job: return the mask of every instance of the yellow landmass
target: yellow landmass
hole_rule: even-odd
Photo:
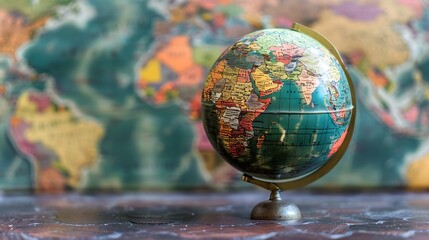
[[[429,154],[427,154],[417,159],[411,163],[407,166],[406,171],[405,178],[407,186],[411,188],[428,188],[429,184],[429,179],[428,175],[429,171]]]
[[[253,42],[247,45],[247,46],[249,49],[250,50],[256,51],[261,49],[261,48],[257,43]]]
[[[218,80],[222,79],[222,74],[226,66],[227,66],[226,61],[227,60],[222,60],[212,69],[208,77],[209,77],[209,81],[206,82],[208,88],[213,88],[217,81],[220,81]]]
[[[214,66],[210,73],[208,74],[207,79],[204,84],[203,92],[202,97],[203,101],[209,101],[211,98],[211,93],[215,85],[218,81],[222,79],[222,74],[226,66],[226,60],[222,60]]]
[[[236,83],[228,79],[226,79],[225,86],[222,92],[220,99],[224,101],[228,100],[232,98],[233,90]]]
[[[51,150],[55,153],[62,168],[66,170],[68,174],[67,184],[73,187],[77,187],[80,181],[83,168],[92,165],[96,160],[98,156],[97,145],[103,134],[103,128],[97,123],[93,121],[78,118],[69,110],[65,108],[56,109],[52,104],[41,112],[37,107],[35,103],[30,100],[30,93],[24,93],[19,98],[17,102],[17,109],[14,117],[18,118],[27,123],[30,127],[25,130],[25,138],[32,143],[36,142]]]
[[[261,71],[259,68],[257,68],[251,73],[255,82],[256,85],[260,93],[260,96],[268,95],[274,91],[278,90],[278,89],[280,86],[280,84],[273,82],[270,76]]]
[[[170,10],[171,22],[174,23],[180,23],[186,20],[187,16],[185,11],[182,10],[184,9],[178,8],[174,8]]]
[[[241,106],[239,107],[243,110],[247,110],[246,99],[247,101],[248,96],[252,93],[253,89],[252,84],[249,82],[237,82],[233,87],[233,92],[232,90],[231,97],[234,102],[235,102],[236,106]]]
[[[285,64],[281,62],[277,62],[273,63],[274,62],[268,62],[260,69],[262,69],[266,68],[272,75],[274,79],[287,79],[288,77],[287,73],[285,70]]]
[[[384,67],[390,65],[397,65],[406,61],[409,56],[409,50],[406,44],[401,38],[400,34],[394,29],[395,24],[401,23],[404,24],[413,18],[414,13],[410,8],[406,8],[401,4],[392,4],[391,0],[384,0],[380,1],[359,1],[378,5],[382,11],[381,15],[373,20],[369,21],[364,21],[352,20],[344,16],[338,15],[327,8],[321,12],[319,20],[311,27],[329,38],[339,51],[347,55],[350,55],[356,52],[363,52],[370,64],[374,66]]]
[[[232,96],[235,84],[237,84],[237,80],[239,69],[237,68],[232,68],[227,65],[226,65],[222,73],[222,78],[226,79],[225,80],[225,86],[222,91],[222,94],[221,99],[223,100],[227,100],[231,98]]]
[[[159,61],[155,59],[150,59],[143,68],[141,68],[139,73],[140,77],[140,81],[143,83],[156,83],[161,81],[161,68],[160,63]]]
[[[14,59],[16,59],[16,52],[19,47],[30,40],[34,32],[40,28],[45,24],[48,19],[47,17],[40,18],[34,22],[26,22],[24,18],[18,15],[14,15],[4,10],[0,10],[0,53],[10,55]]]

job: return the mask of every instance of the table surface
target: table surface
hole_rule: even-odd
[[[305,192],[299,191],[282,193],[283,198],[295,203],[300,207],[303,218],[299,223],[249,220],[250,211],[255,204],[266,199],[269,193],[261,192],[217,193],[136,193],[101,195],[81,195],[77,194],[22,196],[0,196],[0,239],[42,239],[55,238],[78,239],[209,239],[363,239],[429,239],[429,193],[409,193],[405,192],[385,193],[337,193]]]

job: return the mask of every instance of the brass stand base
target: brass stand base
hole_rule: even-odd
[[[258,203],[253,209],[251,213],[251,219],[258,220],[272,220],[293,221],[299,221],[301,218],[301,214],[299,208],[295,204],[291,203],[281,200],[280,194],[280,190],[272,190],[269,200]]]

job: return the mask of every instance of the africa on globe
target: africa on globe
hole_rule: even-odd
[[[202,96],[202,115],[206,132],[213,146],[220,155],[235,168],[248,175],[269,182],[287,182],[302,178],[318,170],[335,156],[347,136],[354,106],[347,73],[339,56],[335,56],[323,43],[308,35],[294,29],[267,29],[251,33],[243,37],[231,46],[217,59],[208,75],[204,85]]]

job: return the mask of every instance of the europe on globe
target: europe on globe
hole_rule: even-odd
[[[347,134],[353,108],[352,97],[348,80],[340,59],[332,54],[322,43],[304,33],[290,29],[267,29],[254,32],[246,35],[232,45],[217,59],[207,77],[202,94],[202,109],[203,121],[207,135],[218,153],[235,168],[250,176],[270,182],[292,181],[313,173],[335,156]]]

